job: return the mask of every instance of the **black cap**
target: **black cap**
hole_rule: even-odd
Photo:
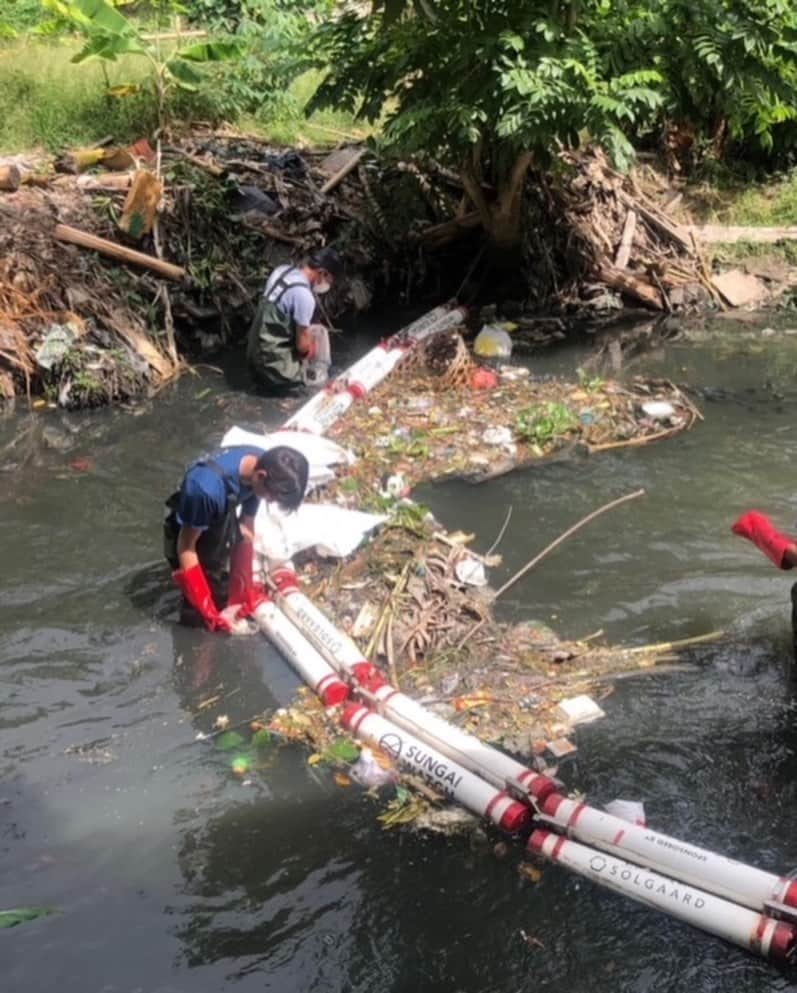
[[[330,273],[336,280],[342,278],[344,271],[344,263],[340,254],[333,247],[324,247],[313,252],[308,259],[308,265],[314,269],[322,269]]]

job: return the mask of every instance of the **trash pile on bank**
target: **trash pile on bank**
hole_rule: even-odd
[[[471,298],[484,289],[485,253],[459,177],[431,160],[382,162],[366,146],[344,145],[331,151],[278,149],[238,133],[198,129],[154,148],[145,138],[128,147],[105,146],[71,151],[53,160],[20,155],[0,163],[0,398],[39,396],[67,408],[130,400],[166,383],[180,371],[182,354],[196,354],[241,342],[252,316],[257,294],[269,269],[333,241],[345,256],[350,278],[325,299],[327,314],[366,309],[375,295],[408,306],[433,285],[450,284],[453,271]],[[631,177],[615,173],[598,150],[563,155],[566,168],[555,186],[542,176],[529,179],[530,281],[549,273],[545,286],[528,283],[527,301],[564,315],[634,302],[656,311],[736,302],[737,287],[730,289],[711,276],[694,239]],[[562,337],[563,319],[535,320],[531,338],[538,344]]]

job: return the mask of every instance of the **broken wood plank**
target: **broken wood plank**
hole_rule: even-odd
[[[59,224],[55,226],[54,235],[58,240],[74,244],[80,247],[91,249],[119,261],[147,268],[165,277],[178,281],[185,279],[187,275],[186,270],[176,265],[162,261],[151,255],[128,248],[119,244],[67,225]]]
[[[358,164],[367,152],[367,148],[361,148],[354,154],[349,159],[320,189],[320,193],[324,195],[332,191]]]
[[[625,269],[629,262],[632,244],[637,222],[637,214],[635,210],[629,209],[626,214],[625,220],[620,242],[615,259],[615,267],[621,270]]]
[[[659,291],[643,279],[624,270],[620,270],[608,264],[608,262],[598,266],[597,275],[609,287],[627,295],[634,297],[647,306],[657,310],[663,310],[663,303]]]
[[[797,226],[773,227],[742,226],[702,225],[692,225],[687,229],[704,243],[715,243],[734,244],[740,242],[763,243],[774,243],[784,240],[797,240]]]
[[[660,232],[679,244],[691,254],[693,247],[688,230],[670,219],[662,212],[653,206],[649,207],[620,190],[619,199],[630,209],[636,210],[643,219]]]
[[[0,191],[14,191],[19,188],[21,180],[21,174],[19,168],[15,165],[0,165]]]

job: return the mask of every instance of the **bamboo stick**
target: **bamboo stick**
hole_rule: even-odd
[[[499,588],[494,595],[493,602],[524,576],[538,563],[569,537],[588,523],[604,513],[624,503],[637,498],[645,494],[645,489],[639,489],[604,505],[589,514],[563,533],[541,551]],[[481,628],[485,622],[484,618],[475,624],[466,634],[457,646],[458,651],[462,648],[477,630]]]
[[[130,249],[119,244],[67,225],[59,224],[55,227],[54,235],[56,239],[96,251],[116,260],[150,269],[167,278],[180,281],[186,278],[187,273],[184,268],[163,261],[151,255]]]

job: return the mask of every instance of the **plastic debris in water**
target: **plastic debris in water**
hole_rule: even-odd
[[[615,799],[603,807],[608,813],[639,826],[646,826],[646,816],[643,802]]]
[[[643,412],[650,417],[659,420],[664,420],[672,417],[675,413],[674,407],[669,403],[665,401],[648,401],[641,405]]]

